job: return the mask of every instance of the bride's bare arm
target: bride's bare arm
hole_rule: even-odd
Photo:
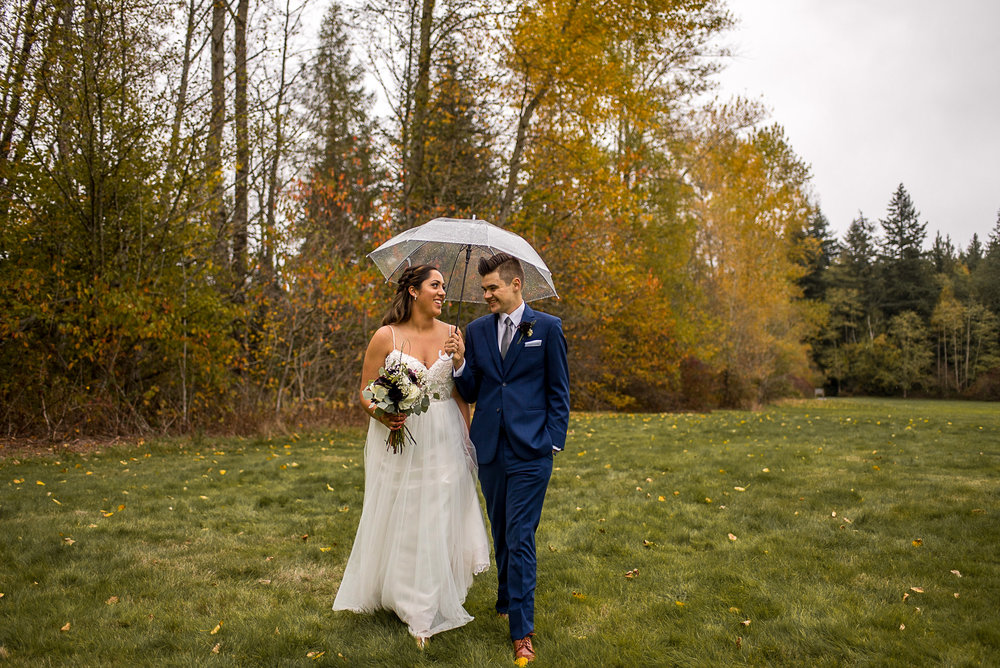
[[[364,398],[362,392],[367,385],[378,376],[387,356],[392,349],[392,332],[388,326],[383,326],[375,332],[366,350],[361,377],[361,383],[358,393],[359,402],[364,411],[371,417],[377,420],[390,429],[399,429],[405,420],[405,415],[384,415],[380,418],[375,415],[373,406],[370,401]]]
[[[456,389],[453,389],[452,395],[458,405],[466,423],[466,427],[469,428],[471,420],[470,415],[470,409],[469,405],[461,396]]]

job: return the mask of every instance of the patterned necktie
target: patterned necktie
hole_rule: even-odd
[[[505,316],[504,329],[500,344],[500,353],[502,358],[505,358],[512,339],[513,331],[513,324],[509,317]]]

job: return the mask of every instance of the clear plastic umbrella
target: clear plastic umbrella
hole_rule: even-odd
[[[436,218],[424,224],[405,231],[390,239],[368,254],[389,282],[397,279],[407,267],[428,264],[436,266],[447,279],[448,299],[461,302],[484,302],[477,267],[480,258],[506,252],[519,259],[526,275],[521,295],[527,302],[549,297],[558,297],[552,279],[551,273],[541,258],[528,242],[518,235],[479,219]]]

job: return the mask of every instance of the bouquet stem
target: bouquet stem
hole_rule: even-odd
[[[395,454],[400,453],[406,444],[407,438],[411,442],[416,443],[406,424],[403,427],[397,430],[390,430],[386,440],[387,450]]]

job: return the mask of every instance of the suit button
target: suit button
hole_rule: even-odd
[[[508,384],[504,382],[503,384],[502,382],[502,387],[506,387],[507,385]]]
[[[496,411],[498,413],[500,413],[501,409],[499,408],[497,408]]]

